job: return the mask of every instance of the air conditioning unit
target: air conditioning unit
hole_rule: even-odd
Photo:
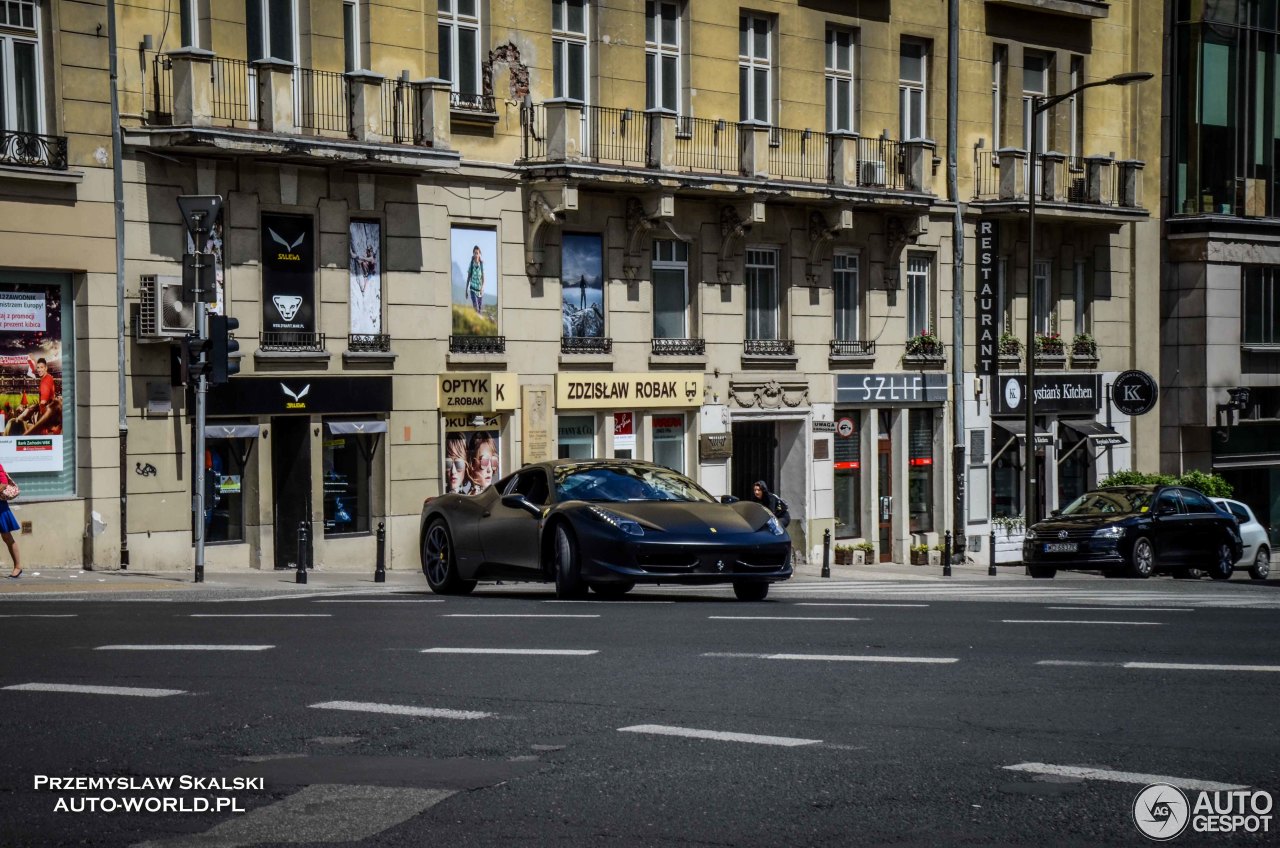
[[[194,305],[183,303],[181,277],[172,276],[142,275],[140,282],[140,307],[137,328],[138,341],[163,341],[187,336],[195,333],[195,318]]]
[[[859,185],[882,186],[886,184],[886,169],[885,162],[880,160],[865,160],[860,162],[859,173]]]

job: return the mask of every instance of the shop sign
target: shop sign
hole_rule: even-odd
[[[732,458],[733,446],[732,433],[719,433],[717,434],[702,434],[699,439],[699,454],[700,460],[720,460]]]
[[[235,377],[225,384],[212,387],[209,392],[208,411],[209,416],[233,416],[344,413],[384,413],[392,410],[392,378],[388,376],[368,377]]]
[[[1132,416],[1142,415],[1151,411],[1154,407],[1159,395],[1158,387],[1155,380],[1149,373],[1139,370],[1129,370],[1119,374],[1111,386],[1111,395],[1112,401],[1120,412]]]
[[[561,373],[556,375],[557,409],[657,408],[688,407],[700,405],[703,392],[703,375],[685,372],[611,373]]]
[[[850,374],[837,376],[837,402],[845,404],[862,404],[881,405],[915,403],[941,404],[947,401],[947,374],[895,373],[878,374]]]
[[[814,433],[832,433],[836,431],[836,423],[832,421],[828,421],[814,420],[812,423]]]
[[[512,411],[518,407],[518,376],[512,372],[467,373],[443,373],[438,376],[438,406],[443,415],[457,412],[472,412]]]
[[[634,412],[614,412],[614,432],[613,445],[615,450],[635,450],[636,445],[635,422]]]
[[[1037,413],[1084,412],[1095,414],[1100,410],[1101,388],[1101,374],[1086,375],[1038,375],[1036,379],[1034,407]],[[1026,383],[1025,375],[1011,375],[1000,380],[994,398],[995,407],[994,414],[1001,415],[1025,413]]]
[[[685,420],[683,415],[676,416],[654,416],[653,421],[653,436],[655,440],[683,438]]]
[[[449,432],[487,432],[500,430],[500,416],[491,414],[478,416],[474,415],[462,415],[444,416],[443,421],[445,430]]]
[[[522,441],[521,445],[523,462],[527,464],[552,459],[554,455],[551,436],[550,403],[551,387],[548,385],[522,386]]]
[[[999,308],[997,296],[998,224],[993,218],[980,218],[977,225],[977,269],[976,318],[977,340],[976,372],[981,375],[996,376],[998,369],[998,314]]]
[[[315,331],[315,266],[312,230],[313,219],[309,216],[274,214],[263,214],[261,222],[262,291],[263,330],[269,333],[309,333]]]

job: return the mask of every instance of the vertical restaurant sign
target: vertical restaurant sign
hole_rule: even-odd
[[[270,333],[311,333],[315,331],[315,261],[313,223],[312,216],[275,214],[263,214],[261,224],[263,331]]]
[[[979,375],[997,376],[998,371],[998,330],[999,306],[997,288],[998,224],[993,218],[980,218],[977,225],[977,307],[976,312],[977,338],[976,370]]]
[[[63,471],[63,404],[73,404],[72,398],[63,396],[63,360],[61,289],[53,286],[30,286],[12,285],[0,290],[0,434],[0,462],[9,473]]]

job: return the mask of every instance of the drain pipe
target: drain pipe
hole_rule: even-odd
[[[118,374],[119,501],[120,505],[120,569],[127,569],[129,563],[127,511],[127,486],[128,436],[125,343],[126,321],[125,298],[125,228],[122,159],[122,131],[120,125],[118,44],[115,0],[107,0],[111,121],[112,125],[112,156],[115,228]]]
[[[966,469],[964,366],[965,359],[964,208],[959,195],[957,167],[958,100],[960,0],[949,0],[948,74],[947,79],[948,114],[947,119],[947,168],[948,196],[954,207],[953,234],[952,372],[953,484],[952,525],[953,555],[962,562],[965,554],[967,512],[966,505]]]

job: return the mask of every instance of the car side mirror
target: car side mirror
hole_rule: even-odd
[[[501,501],[502,505],[507,508],[524,510],[535,517],[541,517],[541,508],[528,501],[523,495],[517,494],[508,494],[501,497]]]
[[[738,497],[731,495],[722,495],[719,500],[723,504],[732,504],[737,502],[740,500]]]
[[[1051,515],[1056,517],[1060,515],[1061,513],[1061,509],[1054,509],[1051,511]]]

